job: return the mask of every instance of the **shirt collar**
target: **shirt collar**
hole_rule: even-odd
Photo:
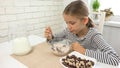
[[[89,37],[90,36],[91,36],[93,28],[89,28],[88,32],[87,33],[84,37],[80,38],[78,38],[75,34],[76,38],[77,38],[82,41]]]
[[[84,40],[89,37],[92,33],[93,28],[89,28],[88,32],[87,33],[84,37],[80,38],[77,38],[79,37],[69,31],[69,29],[67,29],[73,36],[79,40],[83,41]]]

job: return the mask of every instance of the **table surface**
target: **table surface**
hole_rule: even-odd
[[[25,56],[20,57],[22,56],[11,55],[13,56],[13,57],[17,59],[17,60],[21,62],[30,68],[35,68],[33,67],[38,68],[50,68],[48,67],[53,68],[63,68],[61,65],[59,59],[62,57],[59,57],[53,54],[50,49],[50,44],[49,46],[46,42],[42,42],[44,43],[41,43],[36,46],[34,46],[33,50],[34,51],[29,54]],[[101,64],[105,67],[102,67],[100,63],[97,63],[94,68],[102,68],[107,67],[112,68],[117,68],[115,67],[112,66],[112,67],[109,65],[108,66],[103,64]]]
[[[16,59],[30,68],[50,68],[48,67],[53,68],[62,68],[62,67],[59,62],[60,57],[59,57],[55,55],[51,52],[50,45],[49,46],[46,42],[42,42],[44,43],[41,43],[33,47],[33,51],[32,51],[27,55],[21,56],[17,56],[13,54],[11,55]]]
[[[18,57],[20,58],[16,60],[16,59],[9,55],[12,54],[11,47],[12,49],[11,45],[12,44],[7,42],[0,44],[0,68],[27,68],[29,67],[27,66],[31,66],[28,68],[57,68],[62,68],[62,67],[59,62],[60,57],[58,57],[52,54],[48,45],[44,43],[44,44],[41,42],[45,42],[45,38],[43,38],[36,36],[33,35],[29,37],[30,42],[31,40],[31,45],[38,45],[36,44],[40,43],[42,44],[38,44],[40,45],[36,47],[38,51],[38,47],[39,49],[40,47],[40,51],[39,52],[37,51],[36,50],[32,52],[34,53],[35,51],[35,53],[40,54],[38,55],[42,57],[37,61],[33,60],[36,58],[38,58],[36,55],[32,54],[32,53],[26,56],[32,55],[30,56],[32,56],[35,58],[30,60],[32,60],[31,65],[28,64],[28,61],[22,62],[24,61],[19,61],[24,58],[22,58]],[[95,67],[96,68],[108,68],[106,67],[111,68],[120,68],[120,67],[113,67],[113,66],[101,63],[97,63]],[[32,67],[33,63],[34,65],[36,62],[36,67]],[[42,67],[38,67],[37,66],[38,64],[40,64],[38,65]],[[41,62],[39,61],[41,60],[42,60]],[[39,62],[41,63],[39,63],[37,62]]]

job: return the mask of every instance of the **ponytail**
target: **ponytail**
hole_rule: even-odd
[[[96,26],[92,23],[94,22],[88,17],[88,19],[89,19],[87,24],[86,25],[88,28]]]

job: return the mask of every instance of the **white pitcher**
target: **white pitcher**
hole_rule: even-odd
[[[13,23],[11,24],[10,25],[10,40],[12,40],[12,48],[13,54],[18,55],[25,55],[29,53],[32,49],[32,48],[28,39],[27,31],[27,27],[25,26],[28,26],[24,23]]]
[[[24,55],[30,52],[32,48],[31,47],[29,41],[26,37],[21,37],[13,39],[12,43],[13,45],[13,53],[17,55]]]

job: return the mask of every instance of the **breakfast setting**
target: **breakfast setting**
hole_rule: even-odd
[[[117,6],[120,6],[120,0],[66,0],[0,0],[0,68],[120,68],[120,41],[119,43],[120,37],[120,11]]]

